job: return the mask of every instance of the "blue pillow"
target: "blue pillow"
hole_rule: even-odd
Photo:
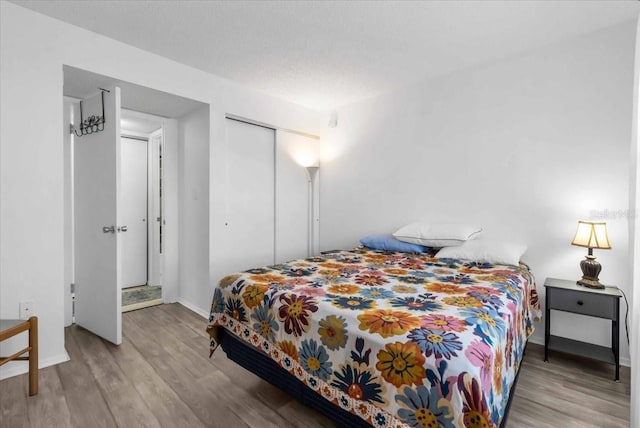
[[[425,247],[421,245],[400,241],[390,234],[384,234],[382,235],[371,235],[360,239],[361,244],[371,249],[397,252],[416,253],[421,253],[425,251]]]

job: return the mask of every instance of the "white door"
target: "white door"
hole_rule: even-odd
[[[75,284],[76,308],[75,315],[77,324],[115,344],[121,344],[121,279],[119,237],[123,234],[118,232],[121,205],[118,197],[120,190],[120,162],[121,150],[120,127],[120,88],[112,87],[104,96],[104,108],[105,122],[103,131],[74,138],[74,198]],[[92,115],[98,116],[102,113],[101,94],[83,101],[83,115],[84,119]],[[79,128],[80,121],[76,120],[75,128]],[[80,118],[79,111],[73,116]]]
[[[123,137],[121,151],[121,194],[122,214],[121,218],[120,235],[122,254],[122,287],[125,288],[147,284],[147,176],[148,142],[144,140]]]
[[[228,257],[224,264],[225,271],[233,272],[274,263],[275,227],[275,195],[274,182],[275,130],[228,119],[227,120],[228,179],[229,181],[227,197],[228,209],[227,232]]]

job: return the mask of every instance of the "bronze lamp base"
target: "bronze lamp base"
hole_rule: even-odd
[[[598,276],[601,270],[601,264],[594,259],[596,259],[593,255],[589,254],[582,260],[580,264],[583,274],[582,279],[578,280],[577,284],[590,288],[599,289],[605,288],[605,286],[600,283]]]
[[[588,288],[599,289],[603,289],[606,287],[597,280],[592,280],[588,279],[583,276],[582,279],[578,280],[576,284],[584,286]]]

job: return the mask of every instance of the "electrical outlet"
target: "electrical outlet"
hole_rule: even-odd
[[[34,302],[32,301],[22,301],[19,305],[19,313],[20,319],[27,319],[34,315]]]

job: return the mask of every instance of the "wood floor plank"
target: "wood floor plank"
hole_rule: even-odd
[[[234,384],[234,382],[221,372],[216,370],[198,380],[201,384],[219,399],[227,401],[229,409],[241,419],[249,426],[253,427],[258,426],[266,428],[293,428],[292,424],[277,413],[276,409],[272,409],[247,391]]]
[[[0,427],[6,427],[27,428],[30,426],[28,409],[27,405],[28,389],[28,379],[27,375],[22,375],[0,381]]]
[[[70,357],[70,361],[57,365],[56,368],[70,412],[73,426],[82,427],[90,427],[111,428],[116,427],[115,421],[91,371],[84,358],[82,353],[75,340],[73,332],[77,331],[79,327],[65,328],[65,346]]]
[[[255,395],[261,401],[270,407],[275,408],[281,408],[291,401],[291,396],[285,392],[260,378],[234,362],[227,357],[223,350],[219,347],[209,360],[213,366],[225,374],[239,386]],[[202,338],[196,338],[186,344],[195,349],[202,346]]]
[[[523,400],[514,400],[508,416],[507,427],[560,427],[559,423],[563,423],[562,427],[573,428],[581,428],[582,421],[567,420],[566,415],[560,411],[550,408],[535,402],[526,402]]]
[[[170,304],[129,312],[123,315],[123,344],[117,348],[78,326],[67,328],[65,334],[67,348],[72,361],[41,370],[39,395],[28,397],[28,375],[20,375],[0,382],[0,427],[21,428],[46,426],[65,427],[137,427],[141,426],[247,428],[277,427],[324,428],[336,427],[333,422],[228,359],[222,349],[218,349],[212,358],[208,359],[208,336],[205,331],[207,320],[178,304]],[[543,347],[530,343],[525,355],[506,428],[620,428],[629,426],[630,371],[628,367],[621,367],[621,383],[613,382],[613,369],[611,365],[553,352],[549,362],[543,362]]]
[[[256,376],[227,358],[223,350],[219,348],[209,361],[213,366],[217,368],[229,378],[233,380],[235,384],[250,392],[266,405],[275,410],[285,406],[291,402],[291,396],[274,386]],[[190,326],[196,335],[180,334],[181,330],[176,331],[177,337],[183,344],[172,344],[173,347],[187,353],[192,354],[194,361],[201,360],[203,343],[208,343],[208,335],[205,330],[206,320],[197,314],[180,305],[163,305],[155,308],[172,314],[180,322]],[[309,409],[311,418],[324,418],[318,413]],[[168,328],[173,329],[173,325]]]
[[[130,317],[148,333],[155,337],[160,337],[163,339],[150,344],[153,350],[162,355],[168,355],[172,357],[186,360],[188,364],[184,364],[184,368],[189,371],[191,375],[191,379],[196,380],[201,376],[203,372],[211,368],[211,363],[202,358],[203,356],[198,350],[191,347],[183,342],[184,331],[179,328],[176,324],[162,317],[158,318],[158,311],[151,311],[147,314],[131,313]]]
[[[186,403],[194,414],[207,426],[220,427],[245,427],[249,426],[230,410],[227,402],[220,400],[198,382],[191,372],[188,361],[182,356],[171,352],[163,348],[159,342],[157,333],[153,334],[150,327],[143,318],[139,318],[135,312],[127,313],[127,328],[122,332],[125,336],[154,368],[160,377],[172,388],[182,401]],[[149,330],[143,330],[138,323],[146,325]],[[168,340],[164,336],[161,341]],[[206,375],[200,372],[200,376]]]
[[[171,314],[185,325],[192,329],[198,336],[209,337],[203,327],[203,321],[205,321],[204,325],[206,328],[206,320],[194,312],[181,305],[162,305],[158,308]]]
[[[83,351],[83,357],[87,363],[118,426],[123,427],[135,426],[142,427],[159,428],[160,424],[155,416],[149,409],[128,378],[122,371],[107,348],[116,346],[106,342],[89,332],[81,328],[76,328],[75,333],[76,341]]]
[[[229,404],[228,408],[249,425],[274,426],[286,427],[291,425],[273,410],[277,408],[257,398],[229,380],[233,378],[216,370],[210,360],[203,359],[203,349],[201,344],[206,343],[206,334],[203,328],[198,330],[193,329],[191,336],[180,324],[179,319],[162,310],[161,307],[157,307],[143,315],[132,313],[131,317],[136,318],[138,323],[147,324],[146,328],[154,331],[155,335],[164,337],[162,344],[167,349],[189,361],[188,365],[191,369],[193,380],[200,383],[214,395],[222,393]],[[291,397],[274,387],[272,391],[278,391],[280,398],[284,396],[286,401],[290,401]],[[252,383],[267,383],[252,375]],[[203,376],[203,373],[211,372],[211,376]],[[240,378],[247,378],[246,373],[242,373]],[[233,363],[234,368],[242,368]],[[190,340],[196,340],[195,346]]]
[[[193,413],[190,409],[164,381],[130,342],[125,341],[118,347],[109,348],[117,363],[133,384],[135,388],[162,426],[170,428],[175,427],[186,427],[197,428],[205,426]]]
[[[55,367],[48,367],[39,371],[39,393],[27,400],[27,407],[31,428],[37,428],[44,427],[48,428],[53,427],[72,427],[71,415],[68,407],[62,386]]]
[[[570,416],[575,420],[581,420],[585,424],[597,422],[596,427],[625,425],[625,421],[617,415],[626,415],[629,410],[628,406],[610,401],[601,397],[600,393],[597,389],[593,389],[588,394],[573,386],[574,382],[554,382],[545,384],[538,379],[524,378],[524,383],[518,385],[518,398],[543,405],[547,408],[561,410],[566,415]],[[594,390],[599,392],[594,395]],[[603,415],[606,420],[602,420]]]
[[[565,426],[604,428],[627,427],[629,422],[629,387],[630,371],[626,366],[621,369],[621,383],[613,382],[611,366],[586,359],[562,354],[555,355],[547,362],[543,362],[543,347],[536,345],[529,345],[532,351],[526,354],[514,399],[514,408],[519,410],[512,409],[513,419],[518,420],[519,415],[524,418],[529,413],[552,426],[561,426],[558,421],[564,421]],[[536,408],[534,412],[519,404],[526,403],[531,408]],[[523,423],[519,422],[523,426],[530,426]]]

